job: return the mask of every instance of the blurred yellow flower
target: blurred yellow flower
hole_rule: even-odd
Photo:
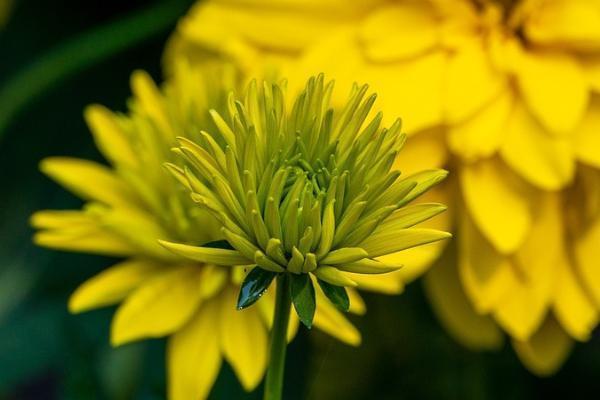
[[[233,267],[194,262],[173,254],[158,244],[158,239],[197,245],[221,240],[221,225],[192,201],[186,191],[162,166],[166,160],[181,166],[180,160],[170,149],[177,145],[176,136],[197,140],[210,140],[205,131],[216,129],[208,110],[225,111],[226,96],[237,83],[232,69],[218,67],[192,68],[186,63],[178,63],[173,77],[161,90],[144,71],[134,73],[131,81],[134,98],[129,102],[129,114],[116,114],[99,105],[90,106],[84,114],[97,146],[111,166],[91,161],[64,157],[49,158],[40,163],[43,172],[85,201],[82,210],[40,211],[31,217],[33,226],[38,229],[34,239],[37,244],[50,248],[122,257],[126,258],[87,281],[76,290],[68,304],[72,313],[120,303],[112,323],[111,342],[115,346],[139,339],[169,336],[167,354],[169,393],[171,400],[207,398],[223,359],[230,364],[246,391],[254,389],[261,380],[266,367],[268,330],[273,317],[274,293],[268,290],[257,306],[241,311],[236,310],[237,293],[245,274],[243,267]],[[359,345],[361,337],[358,331],[321,291],[317,290],[319,306],[314,319],[314,326],[348,344]],[[363,279],[362,285],[368,289],[398,292],[401,288],[374,275]],[[355,290],[350,288],[351,313],[365,313],[364,303]],[[293,315],[288,329],[290,340],[296,332],[299,320]]]
[[[238,0],[199,2],[180,23],[164,55],[168,71],[175,55],[187,57],[194,64],[212,53],[233,61],[250,75],[279,73],[291,78],[291,86],[322,70],[344,87],[357,80],[367,82],[380,94],[380,109],[387,115],[403,114],[411,139],[401,159],[402,165],[419,170],[423,165],[448,167],[455,177],[445,185],[445,204],[454,204],[457,245],[427,277],[426,287],[434,308],[450,332],[471,348],[494,348],[502,342],[501,328],[510,335],[517,353],[526,366],[537,374],[553,373],[568,355],[573,340],[586,341],[597,323],[600,306],[600,273],[595,260],[595,246],[600,240],[600,2],[592,0],[414,0],[345,2],[340,0]],[[424,272],[432,259],[427,257],[406,261],[407,281]]]

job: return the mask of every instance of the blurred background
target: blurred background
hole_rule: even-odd
[[[69,0],[45,1],[12,1],[10,12],[0,34],[0,399],[161,399],[165,397],[164,340],[153,340],[112,349],[108,342],[111,308],[75,316],[67,314],[67,298],[79,284],[109,264],[106,258],[45,250],[32,245],[28,219],[33,211],[44,208],[78,208],[79,201],[38,172],[38,161],[49,155],[64,155],[101,160],[82,118],[83,106],[96,101],[115,110],[125,110],[131,72],[136,69],[146,69],[157,81],[161,78],[160,59],[167,36],[192,2],[188,0],[164,1]],[[285,399],[515,399],[596,397],[600,390],[600,335],[597,331],[590,343],[579,345],[559,372],[551,378],[536,378],[521,365],[508,343],[497,353],[476,353],[459,346],[441,329],[424,297],[422,286],[417,280],[400,296],[365,295],[369,311],[365,317],[352,319],[364,334],[361,348],[350,348],[319,332],[302,330],[289,348]],[[229,367],[224,366],[210,397],[216,399],[260,399],[262,387],[249,394],[244,393]]]

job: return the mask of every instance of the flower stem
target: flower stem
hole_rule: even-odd
[[[264,400],[281,400],[282,398],[284,372],[287,341],[287,332],[290,315],[291,301],[289,293],[289,277],[285,273],[277,276],[276,299],[274,317],[270,340],[270,357],[264,391]]]

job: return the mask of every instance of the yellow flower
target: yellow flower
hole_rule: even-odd
[[[388,128],[381,127],[381,113],[367,120],[376,98],[374,94],[367,96],[367,86],[355,85],[344,107],[336,111],[330,105],[334,81],[325,82],[323,74],[309,79],[305,87],[296,97],[290,110],[285,109],[288,97],[284,84],[251,81],[242,102],[230,95],[228,113],[222,115],[211,111],[218,132],[211,141],[207,136],[194,140],[179,138],[179,147],[174,150],[185,160],[185,167],[167,164],[174,177],[190,191],[192,199],[222,223],[221,231],[231,248],[214,248],[161,241],[162,245],[175,253],[199,262],[256,266],[246,277],[240,291],[238,308],[245,308],[256,302],[276,277],[289,280],[291,289],[285,296],[290,297],[301,321],[310,328],[316,306],[314,286],[318,285],[332,302],[346,312],[349,306],[345,287],[358,287],[361,281],[371,275],[385,274],[400,269],[403,250],[439,241],[450,236],[447,232],[412,227],[443,212],[446,207],[440,204],[408,204],[447,176],[444,170],[423,171],[406,177],[392,167],[405,141],[400,119]]]
[[[41,163],[42,171],[86,202],[81,210],[58,210],[37,212],[32,218],[32,225],[38,229],[34,239],[39,245],[57,249],[124,257],[122,261],[87,281],[76,290],[69,302],[69,311],[78,312],[120,303],[111,326],[111,343],[116,346],[138,339],[169,336],[167,350],[169,399],[195,399],[207,397],[224,359],[230,364],[246,390],[253,390],[262,378],[267,363],[267,335],[273,316],[274,293],[268,290],[257,306],[243,311],[236,311],[237,294],[244,275],[244,268],[194,262],[173,254],[158,244],[158,239],[200,245],[223,239],[219,222],[197,207],[188,194],[163,168],[163,163],[169,161],[180,166],[180,160],[170,149],[177,145],[176,137],[211,140],[204,132],[216,129],[208,110],[225,111],[227,92],[236,85],[235,74],[225,67],[190,68],[187,63],[178,63],[173,78],[160,90],[145,72],[134,72],[131,82],[134,96],[130,103],[128,114],[114,113],[99,105],[90,106],[84,113],[97,146],[108,162],[109,166],[91,161],[62,157],[48,158]],[[321,291],[317,290],[319,306],[314,319],[314,326],[348,344],[359,345],[361,338],[359,332],[327,299]],[[363,280],[363,286],[368,289],[397,292],[402,288],[374,276]],[[354,289],[348,289],[352,313],[365,313],[365,304]],[[289,339],[295,334],[299,319],[293,317],[289,327]]]
[[[164,56],[168,67],[175,53],[196,62],[199,54],[216,54],[235,62],[249,74],[278,72],[300,82],[306,76],[322,70],[344,87],[357,80],[367,82],[380,94],[380,109],[387,115],[403,114],[410,139],[401,164],[421,169],[422,163],[449,168],[455,179],[445,185],[444,203],[453,205],[458,213],[454,229],[458,244],[427,277],[426,284],[432,305],[450,332],[471,348],[492,348],[500,345],[503,330],[508,333],[521,360],[534,372],[547,375],[559,367],[568,354],[573,340],[586,341],[597,323],[600,306],[600,274],[594,264],[594,244],[600,240],[599,190],[600,139],[600,3],[592,0],[527,0],[517,1],[467,0],[369,0],[360,2],[289,0],[282,4],[268,0],[210,1],[198,3],[180,23]],[[412,278],[425,270],[431,259],[418,260]]]

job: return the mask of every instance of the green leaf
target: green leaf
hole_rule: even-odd
[[[315,291],[312,281],[308,274],[289,274],[291,278],[290,292],[295,309],[301,321],[307,328],[311,329],[316,308]]]
[[[318,278],[318,283],[326,296],[333,304],[341,310],[347,312],[350,306],[350,302],[345,288],[343,287],[330,284]]]
[[[277,274],[273,272],[265,270],[259,267],[255,267],[245,278],[241,286],[237,304],[238,311],[248,307],[255,303],[265,292]]]

